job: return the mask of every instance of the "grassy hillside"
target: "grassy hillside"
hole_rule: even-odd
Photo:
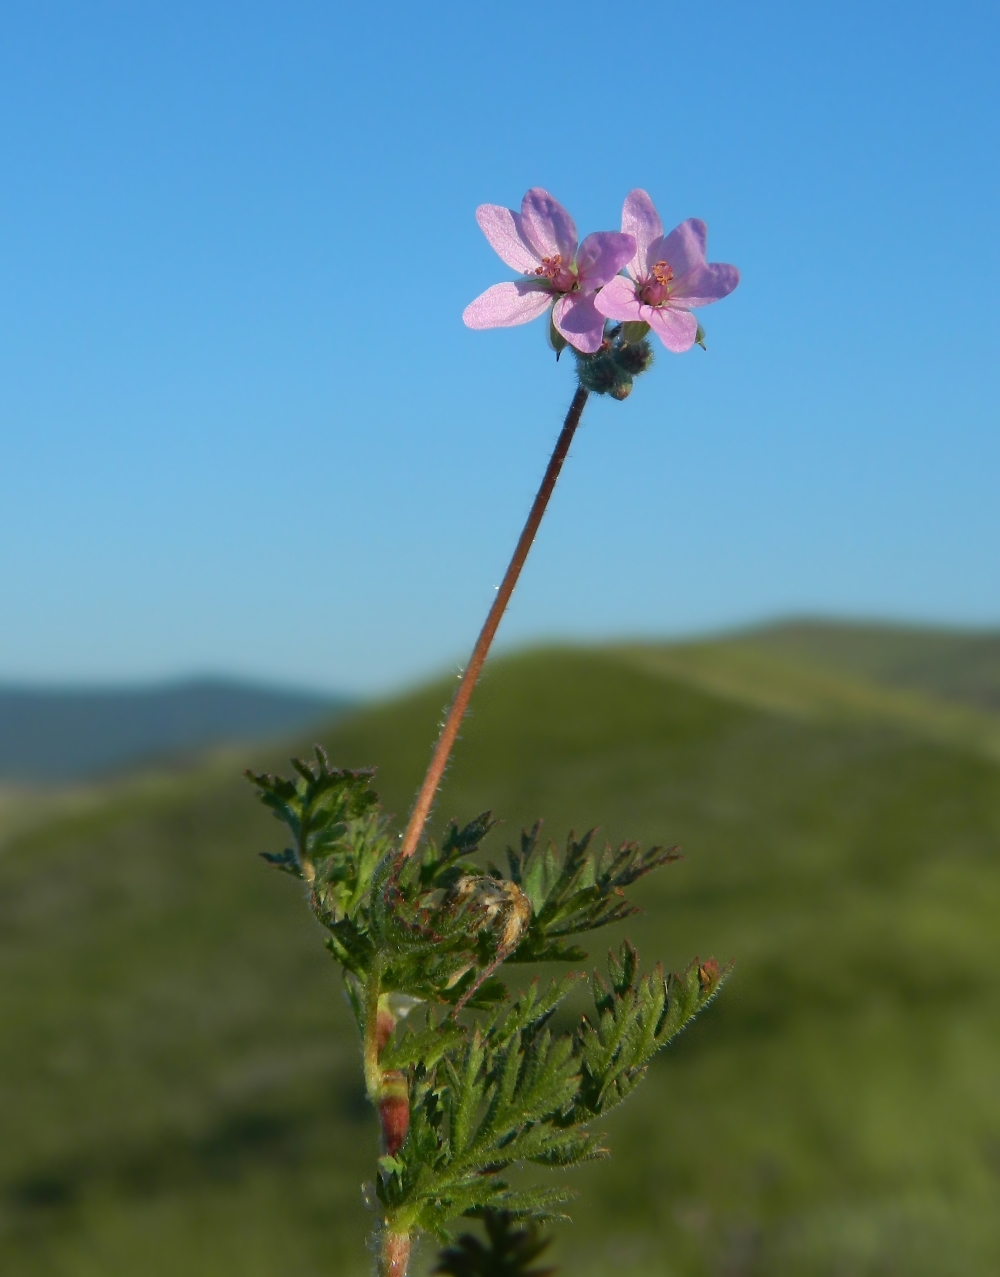
[[[988,751],[958,732],[931,731],[881,707],[871,681],[856,683],[851,712],[804,696],[794,667],[784,697],[774,668],[767,695],[753,693],[754,679],[694,674],[647,649],[533,652],[495,663],[482,686],[436,815],[467,817],[491,805],[508,822],[493,844],[543,813],[554,836],[599,823],[608,837],[681,842],[687,857],[649,883],[632,934],[646,958],[677,966],[695,954],[737,958],[737,975],[707,1015],[658,1062],[644,1088],[608,1125],[613,1160],[573,1176],[581,1198],[558,1246],[567,1275],[629,1277],[939,1277],[1000,1272],[1000,768]],[[330,963],[292,882],[269,871],[253,853],[280,844],[280,832],[221,761],[195,774],[144,782],[12,836],[0,858],[0,1271],[31,1277],[272,1277],[366,1272],[360,1184],[369,1172],[375,1129],[359,1088],[357,1047]],[[439,685],[333,724],[322,738],[340,763],[377,763],[389,808],[405,813],[448,690]]]
[[[787,660],[805,660],[870,681],[922,692],[1000,714],[1000,634],[992,632],[958,631],[897,625],[801,621],[771,626],[747,636],[745,640],[760,649]]]

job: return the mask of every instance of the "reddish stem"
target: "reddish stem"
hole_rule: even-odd
[[[550,499],[587,401],[588,391],[581,386],[576,391],[544,476],[511,560],[478,638],[437,742],[431,762],[416,800],[404,837],[400,854],[401,859],[412,855],[417,847],[475,686],[501,619],[515,587]]]
[[[381,1277],[406,1277],[411,1250],[411,1237],[407,1234],[396,1234],[388,1233],[384,1239],[381,1260]]]

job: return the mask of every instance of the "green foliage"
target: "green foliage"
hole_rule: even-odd
[[[278,853],[263,852],[264,860],[307,881],[316,897],[316,907],[335,920],[355,917],[367,892],[376,865],[385,853],[388,843],[378,811],[378,796],[371,788],[374,770],[331,769],[325,752],[317,745],[314,766],[294,757],[291,762],[298,776],[294,780],[246,771],[247,778],[256,786],[262,802],[290,829],[295,845]]]
[[[517,1162],[566,1168],[607,1155],[588,1124],[621,1102],[640,1080],[653,1056],[713,998],[724,978],[715,964],[693,964],[682,974],[665,980],[661,969],[640,977],[637,951],[626,941],[608,960],[610,987],[595,973],[592,983],[595,1011],[572,1031],[553,1030],[553,1013],[577,982],[574,976],[553,982],[542,992],[536,980],[508,1009],[474,1025],[469,1035],[435,1048],[436,1060],[414,1062],[411,1052],[390,1058],[412,1062],[410,1136],[394,1158],[383,1158],[377,1192],[395,1226],[418,1227],[445,1238],[449,1220],[469,1211],[508,1211],[538,1219],[547,1218],[569,1197],[564,1190],[515,1190],[506,1175]]]
[[[664,980],[661,966],[648,976],[640,977],[637,951],[625,940],[617,957],[609,953],[610,988],[595,971],[592,982],[595,1010],[594,1019],[584,1018],[576,1038],[582,1067],[578,1099],[566,1120],[580,1122],[606,1113],[627,1097],[644,1075],[652,1057],[691,1021],[714,997],[728,974],[713,961],[701,964],[696,958],[683,973]]]
[[[522,835],[518,851],[507,848],[508,873],[491,864],[484,870],[476,858],[495,823],[487,811],[462,827],[452,822],[439,847],[431,841],[410,858],[401,857],[381,818],[368,771],[332,770],[319,748],[314,766],[295,760],[296,780],[251,775],[263,801],[292,832],[295,847],[265,859],[307,881],[312,909],[329,934],[328,946],[343,967],[354,1011],[365,1041],[368,1095],[378,1101],[386,1134],[376,1190],[392,1232],[427,1231],[447,1240],[450,1221],[469,1212],[502,1212],[546,1219],[569,1198],[566,1189],[513,1188],[507,1173],[520,1163],[566,1168],[606,1155],[588,1124],[625,1098],[641,1079],[651,1058],[714,994],[721,980],[716,966],[693,966],[667,983],[661,969],[640,978],[636,951],[627,943],[609,959],[610,988],[593,975],[594,1013],[572,1031],[557,1031],[553,1014],[579,978],[572,974],[540,991],[537,980],[515,999],[494,972],[503,962],[576,961],[587,955],[571,938],[620,921],[637,912],[624,891],[647,873],[677,858],[677,850],[627,843],[595,853],[592,830],[579,839],[570,834],[563,855],[540,840],[540,822]],[[396,1035],[392,998],[428,1002],[424,1027]],[[494,1013],[466,1024],[456,1017],[465,1008]],[[436,1018],[433,1004],[453,1008],[443,1023]],[[399,1113],[399,1094],[408,1096],[409,1115]]]
[[[487,811],[462,827],[452,822],[439,847],[431,840],[410,859],[400,860],[379,809],[370,771],[331,769],[323,751],[317,747],[314,767],[293,758],[296,780],[247,773],[263,801],[292,832],[296,845],[280,853],[262,853],[268,862],[307,881],[313,910],[329,933],[328,947],[348,973],[367,979],[376,952],[382,955],[381,989],[453,1005],[486,1008],[506,999],[506,987],[491,974],[500,962],[581,961],[588,955],[566,939],[623,920],[637,911],[623,891],[646,873],[677,858],[677,850],[626,843],[597,855],[592,851],[593,829],[578,840],[570,834],[563,857],[539,839],[540,822],[522,835],[518,852],[508,848],[508,875],[492,864],[486,873],[473,858],[496,823]]]
[[[595,830],[591,830],[578,840],[571,832],[561,860],[551,844],[543,846],[539,843],[540,821],[528,832],[522,833],[519,850],[508,849],[510,880],[522,888],[531,905],[531,922],[510,960],[522,961],[583,960],[588,956],[582,948],[563,944],[564,938],[624,920],[638,910],[624,897],[624,889],[652,870],[679,858],[678,849],[655,846],[644,852],[637,843],[623,843],[615,852],[609,847],[598,857],[590,850]]]
[[[482,1214],[489,1245],[485,1245],[472,1234],[462,1234],[453,1245],[441,1252],[434,1273],[454,1277],[551,1277],[556,1271],[555,1267],[539,1268],[530,1266],[550,1244],[550,1239],[543,1238],[535,1224],[522,1225],[512,1213],[488,1210]]]

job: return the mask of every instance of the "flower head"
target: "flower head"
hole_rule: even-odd
[[[462,317],[469,328],[480,329],[523,324],[552,309],[552,323],[561,336],[578,351],[591,354],[601,346],[605,316],[594,307],[595,292],[614,278],[636,251],[636,242],[628,232],[599,232],[589,235],[578,246],[576,226],[567,211],[542,188],[533,188],[524,195],[520,213],[495,205],[481,205],[476,212],[477,220],[491,246],[506,264],[523,274],[518,281],[495,284],[467,306]]]
[[[595,299],[596,309],[607,318],[621,321],[644,322],[650,326],[669,350],[679,354],[691,348],[697,338],[698,324],[692,310],[718,300],[732,292],[740,281],[739,271],[732,265],[705,261],[707,227],[700,219],[688,219],[665,237],[661,221],[646,191],[636,188],[625,198],[621,230],[633,238],[637,248],[627,267],[628,275],[613,278]]]

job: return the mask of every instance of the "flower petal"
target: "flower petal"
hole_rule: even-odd
[[[518,281],[497,284],[489,288],[466,307],[462,317],[467,327],[475,329],[514,326],[528,322],[544,313],[552,301],[552,292],[536,281]]]
[[[623,276],[616,276],[595,295],[594,300],[596,309],[607,318],[620,321],[637,321],[641,318],[640,313],[642,306],[637,295],[636,285],[632,280]]]
[[[682,223],[667,236],[650,244],[648,252],[651,266],[657,261],[665,260],[672,269],[675,281],[686,275],[696,267],[704,265],[707,234],[707,228],[704,222],[693,218]]]
[[[669,306],[643,308],[642,318],[649,323],[666,348],[675,353],[684,353],[693,346],[697,332],[698,325],[697,320],[689,311]]]
[[[506,264],[517,271],[530,272],[538,265],[540,259],[524,238],[521,215],[511,210],[498,205],[484,204],[476,209],[476,219],[485,236],[493,249]]]
[[[601,346],[604,330],[604,318],[595,308],[593,294],[565,294],[556,301],[553,310],[553,323],[557,330],[570,344],[583,353],[593,353]]]
[[[587,236],[581,245],[577,254],[578,276],[584,291],[592,291],[611,281],[635,254],[635,240],[631,235],[615,232],[596,232]]]
[[[662,222],[647,192],[638,187],[627,195],[624,202],[622,216],[622,232],[630,235],[636,240],[636,250],[630,266],[630,272],[634,278],[645,278],[656,259],[649,259],[649,247],[654,241],[663,237]]]
[[[740,281],[740,273],[735,266],[722,263],[702,263],[677,280],[671,294],[672,298],[682,300],[685,307],[691,309],[710,304],[726,296],[736,288]]]
[[[543,188],[531,188],[522,199],[521,213],[523,233],[527,241],[540,257],[553,257],[560,254],[564,264],[568,265],[574,258],[578,240],[576,227],[568,212]]]

